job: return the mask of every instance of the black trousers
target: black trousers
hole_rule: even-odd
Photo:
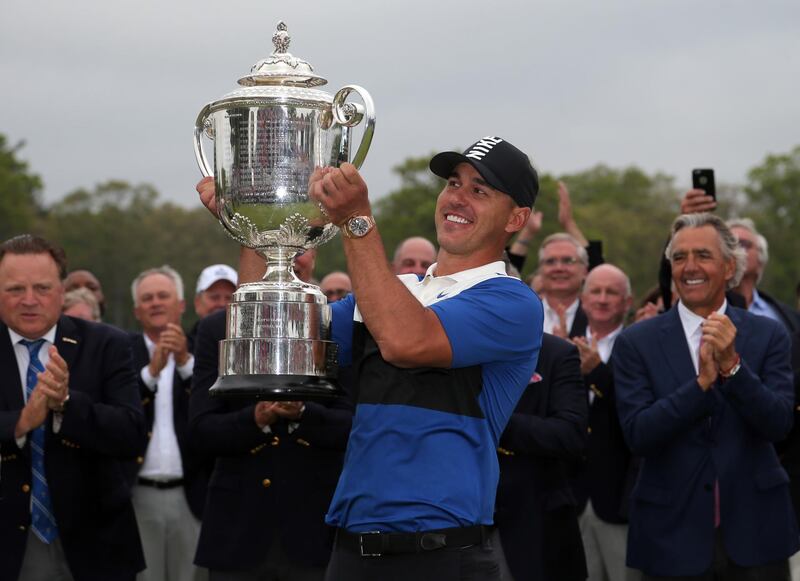
[[[445,548],[432,551],[371,557],[363,557],[358,553],[335,544],[324,581],[502,581],[501,570],[502,552],[495,547],[491,536],[484,543],[463,548]]]
[[[279,535],[275,535],[274,539],[260,564],[250,570],[241,571],[231,570],[209,570],[209,581],[322,581],[325,574],[325,566],[315,566],[292,562],[287,555],[284,549]]]
[[[679,577],[668,577],[644,575],[643,581],[747,581],[789,581],[790,578],[788,560],[781,561],[761,566],[751,567],[743,567],[738,565],[731,560],[726,551],[720,530],[718,528],[715,534],[714,552],[712,566],[709,570],[699,575]]]

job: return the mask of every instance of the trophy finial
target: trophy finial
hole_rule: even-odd
[[[277,25],[277,30],[273,36],[272,39],[275,49],[273,54],[280,53],[286,53],[290,44],[290,36],[288,33],[286,24],[282,21],[279,21]]]

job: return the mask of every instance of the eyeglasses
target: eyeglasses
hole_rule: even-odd
[[[576,264],[580,262],[579,258],[573,257],[550,257],[542,260],[542,264],[546,266],[555,266],[556,264],[560,264],[563,266],[571,266]]]

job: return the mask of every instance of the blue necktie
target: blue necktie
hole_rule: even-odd
[[[30,445],[32,476],[31,529],[43,543],[50,544],[58,537],[58,530],[53,512],[51,499],[45,473],[44,455],[45,441],[45,426],[44,424],[30,432]],[[44,367],[38,357],[39,351],[45,339],[30,341],[24,339],[19,342],[29,350],[30,360],[27,372],[26,393],[29,399],[37,382],[37,373],[44,371]]]

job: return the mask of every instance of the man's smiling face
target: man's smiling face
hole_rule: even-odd
[[[724,299],[728,280],[735,275],[735,262],[733,258],[727,259],[723,256],[719,235],[713,226],[707,225],[697,228],[687,227],[680,230],[674,235],[671,252],[672,278],[681,300],[685,306],[697,314],[704,316],[720,307]]]
[[[499,254],[507,241],[507,235],[516,205],[508,195],[489,186],[474,167],[467,163],[460,163],[454,169],[444,189],[438,197],[435,218],[439,246],[451,255],[467,255],[486,250],[490,250]]]

